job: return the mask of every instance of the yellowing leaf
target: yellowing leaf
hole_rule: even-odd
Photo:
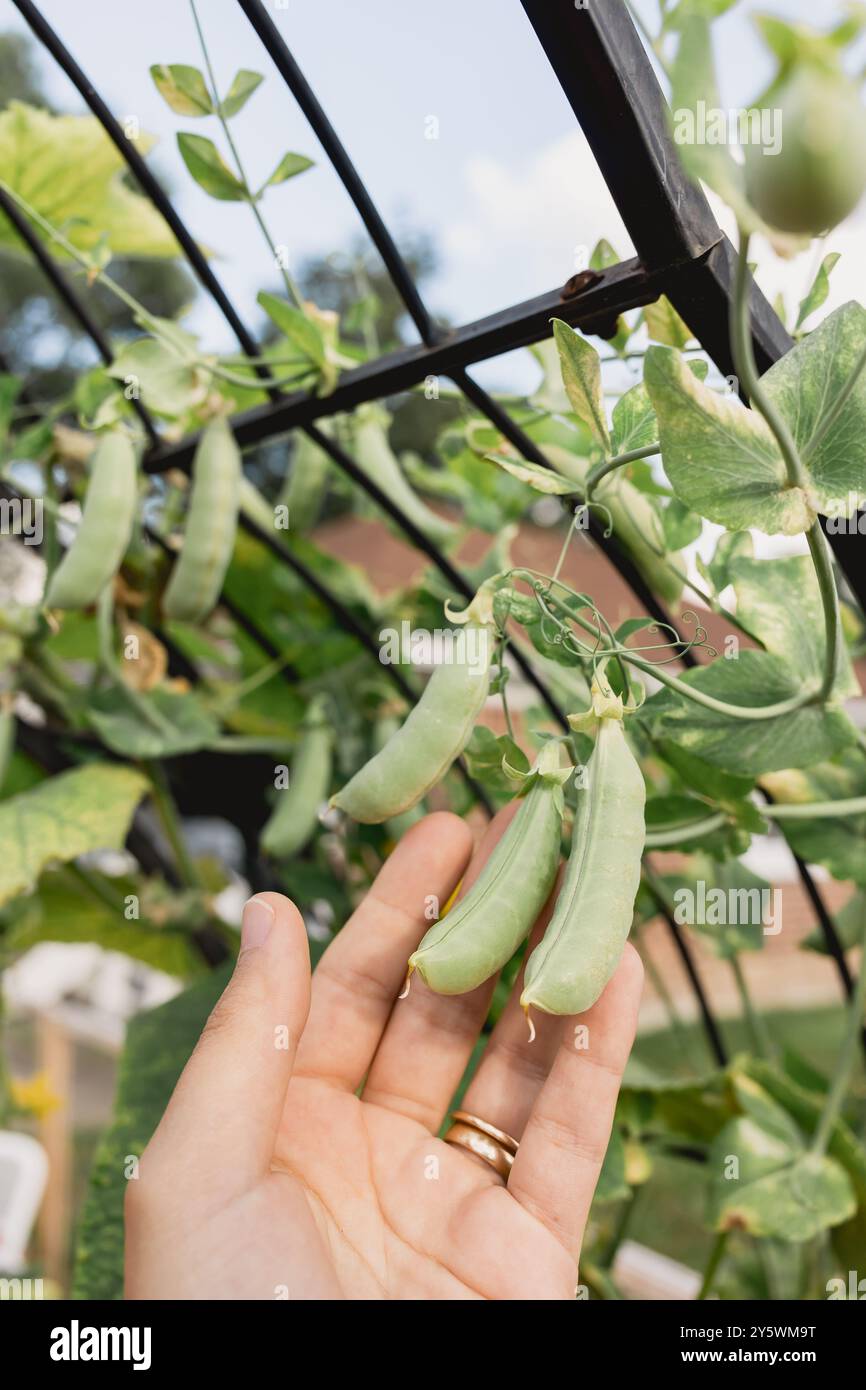
[[[99,849],[122,848],[136,806],[148,787],[147,778],[129,768],[95,763],[60,774],[0,804],[0,842],[4,847],[0,866],[0,905],[34,886],[43,868],[51,862],[68,862],[82,854]]]
[[[62,228],[69,241],[83,251],[92,251],[105,236],[115,256],[168,257],[179,255],[178,243],[150,201],[123,183],[126,162],[93,116],[57,116],[14,100],[0,115],[0,178],[54,225]],[[21,242],[6,219],[0,219],[0,245],[22,250]],[[154,138],[141,133],[132,141],[143,155],[151,148]]]

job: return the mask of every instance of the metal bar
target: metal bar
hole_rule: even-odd
[[[107,339],[85,304],[52,257],[30,223],[4,189],[0,188],[0,206],[15,230],[25,243],[58,297],[90,338],[106,366],[112,361],[114,354]],[[152,444],[159,445],[159,437],[149,414],[141,401],[133,399],[130,403],[138,416]],[[113,382],[118,390],[123,390],[121,382]]]
[[[609,0],[577,7],[572,0],[520,0],[583,131],[640,258],[648,268],[660,268],[701,255],[720,238],[720,231],[704,193],[685,175],[668,130],[668,105],[624,0]]]
[[[438,332],[422,300],[406,264],[341,141],[270,15],[260,0],[237,0],[240,6],[299,105],[350,197],[413,321],[423,342],[429,346],[437,340]]]
[[[689,946],[682,931],[665,906],[658,902],[660,914],[665,921],[689,979],[699,1007],[704,1027],[711,1050],[718,1065],[722,1067],[727,1065],[727,1053],[720,1031],[713,1014]]]
[[[550,337],[553,316],[590,332],[626,309],[653,302],[663,292],[666,281],[660,272],[648,275],[635,260],[623,262],[602,273],[601,280],[577,296],[562,299],[562,291],[557,289],[452,331],[431,348],[419,345],[403,348],[344,372],[334,392],[321,398],[302,391],[282,396],[275,403],[258,406],[232,417],[232,429],[240,445],[247,446],[351,409],[361,404],[406,391],[429,377],[452,377],[461,368]],[[163,445],[145,460],[145,471],[162,472],[171,467],[188,468],[199,436],[192,434],[175,445]]]

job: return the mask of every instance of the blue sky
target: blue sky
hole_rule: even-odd
[[[391,226],[428,229],[440,249],[442,267],[427,292],[432,309],[464,322],[560,284],[573,272],[576,248],[605,234],[625,257],[633,248],[518,0],[363,0],[318,0],[318,4],[271,0],[272,12]],[[259,320],[255,291],[274,281],[269,258],[246,207],[212,201],[193,184],[176,151],[175,131],[186,128],[222,141],[216,121],[179,118],[163,104],[147,72],[151,62],[202,62],[186,0],[43,0],[42,9],[119,117],[133,116],[160,140],[151,158],[158,172],[169,177],[179,209],[196,235],[217,253],[216,271],[250,324]],[[300,113],[234,0],[200,0],[200,13],[223,90],[239,66],[261,70],[267,79],[234,124],[252,181],[266,176],[288,148],[321,160],[315,169],[269,194],[264,208],[277,241],[288,245],[291,258],[345,247],[358,226],[356,215]],[[816,6],[808,0],[768,0],[766,5],[742,3],[717,26],[724,105],[748,102],[759,94],[772,68],[747,16],[758,7],[814,22]],[[832,244],[847,254],[835,273],[833,303],[863,293],[862,216],[835,234]],[[806,286],[812,255],[783,266],[766,257],[762,270],[767,291],[786,286],[794,297]],[[218,314],[201,299],[191,321],[214,349],[234,346]],[[71,111],[82,110],[81,101],[48,57],[41,59],[47,88],[56,105]],[[517,364],[498,362],[478,371],[490,385],[514,379]],[[0,28],[23,29],[23,24],[9,0],[0,0]],[[654,27],[656,0],[642,0],[640,9]],[[438,140],[424,138],[430,116],[439,120]],[[839,11],[828,3],[818,21],[827,24]]]

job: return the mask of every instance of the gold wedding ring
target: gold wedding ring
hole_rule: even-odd
[[[519,1145],[510,1135],[476,1116],[464,1111],[455,1111],[452,1115],[452,1123],[445,1136],[445,1142],[465,1149],[489,1165],[506,1182]]]

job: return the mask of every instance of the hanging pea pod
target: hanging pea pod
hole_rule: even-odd
[[[331,461],[327,453],[303,432],[297,432],[295,439],[291,469],[279,496],[277,505],[284,505],[288,512],[288,525],[291,532],[306,533],[315,525],[323,507],[332,470]],[[318,426],[324,434],[331,434],[330,422],[324,421]]]
[[[385,823],[385,831],[389,840],[397,843],[412,825],[423,819],[427,811],[423,800],[411,808],[395,816],[389,818]],[[374,732],[373,742],[377,752],[384,747],[400,728],[400,721],[395,715],[385,715],[377,721]]]
[[[74,540],[51,579],[45,599],[48,608],[79,609],[92,605],[117,572],[131,537],[137,501],[137,479],[135,451],[130,439],[124,432],[116,431],[102,436],[95,449],[80,523]]]
[[[416,969],[430,988],[441,994],[459,994],[476,988],[504,966],[530,932],[553,886],[560,855],[560,830],[564,803],[562,785],[572,770],[560,770],[560,743],[554,741],[545,745],[529,778],[517,813],[466,896],[428,931],[409,961],[409,975]]]
[[[261,834],[260,841],[262,849],[272,856],[284,859],[296,854],[306,845],[316,829],[319,810],[326,801],[330,789],[332,769],[333,729],[328,720],[328,702],[323,696],[312,700],[304,718],[298,750],[292,763],[288,788],[278,794],[277,803]]]
[[[181,554],[175,564],[163,598],[163,609],[167,619],[192,623],[201,622],[215,606],[232,554],[237,526],[242,471],[240,454],[229,427],[223,419],[215,419],[205,427],[194,457],[190,500]]]
[[[388,416],[377,405],[360,407],[355,413],[355,459],[361,470],[387,494],[430,540],[443,544],[454,537],[455,531],[454,525],[431,510],[415,493],[406,479],[392,450],[387,435]]]
[[[462,630],[453,634],[448,657],[434,671],[419,701],[390,740],[330,801],[360,823],[381,823],[415,806],[437,784],[463,750],[489,693],[491,661],[495,644],[492,622],[471,618]],[[466,611],[471,615],[477,601]]]
[[[595,747],[586,768],[586,784],[580,791],[567,870],[554,912],[543,939],[527,961],[521,1005],[527,1013],[532,1006],[552,1015],[580,1014],[595,1003],[616,968],[633,920],[634,901],[638,890],[645,833],[644,815],[645,785],[641,771],[627,743],[623,729],[621,700],[593,684],[593,713],[599,724]],[[577,727],[586,727],[585,719],[578,719]]]

